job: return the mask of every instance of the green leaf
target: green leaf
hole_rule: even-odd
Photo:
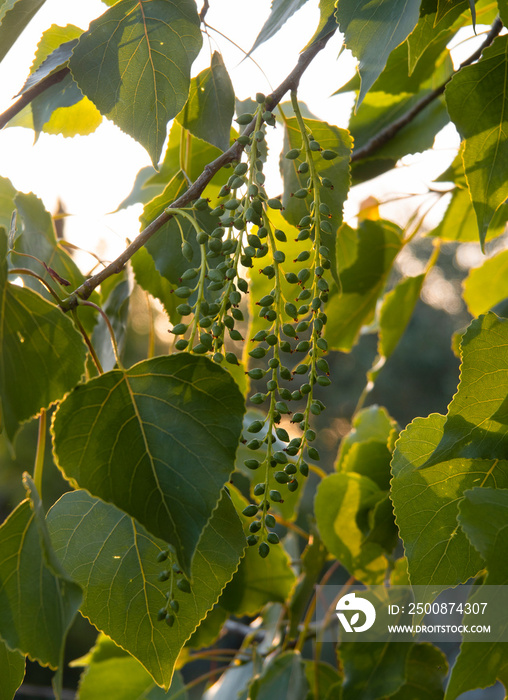
[[[425,273],[417,276],[406,278],[400,282],[384,297],[381,309],[379,322],[380,328],[379,332],[378,355],[387,358],[393,353],[411,318],[416,304],[419,299],[422,286],[425,278]]]
[[[212,646],[217,640],[221,633],[225,622],[229,616],[228,612],[218,603],[207,613],[205,618],[200,623],[187,642],[185,646],[192,649],[199,649]]]
[[[130,193],[118,206],[116,211],[123,209],[138,203],[146,204],[161,193],[164,188],[164,184],[160,183],[155,185],[150,185],[146,183],[156,172],[152,166],[146,166],[137,173],[135,180]]]
[[[269,602],[285,602],[294,584],[295,578],[290,565],[290,558],[281,545],[272,545],[268,555],[265,559],[260,557],[256,546],[248,547],[237,571],[224,590],[219,602],[221,606],[231,613],[238,617],[255,615]],[[248,502],[235,488],[229,487],[232,500],[243,524],[245,535],[249,534],[248,527],[253,519],[240,514]]]
[[[298,627],[317,584],[327,558],[327,551],[317,531],[313,533],[301,556],[302,562],[302,572],[292,592],[289,604],[290,627],[288,633],[290,639],[296,638],[298,634]]]
[[[396,423],[389,415],[385,408],[373,405],[359,411],[354,415],[350,432],[342,439],[335,467],[337,471],[341,470],[343,463],[347,456],[350,450],[355,444],[369,441],[373,441],[387,445],[390,440],[390,444],[396,439],[398,432]],[[394,449],[391,445],[389,449]]]
[[[90,24],[89,30],[82,35],[70,61],[71,71],[83,93],[91,99],[102,114],[111,120],[145,147],[156,167],[165,141],[167,122],[178,114],[187,101],[190,82],[190,68],[202,45],[202,40],[195,3],[191,0],[181,0],[177,3],[160,0],[121,0]]]
[[[329,321],[326,327],[326,337],[331,348],[348,352],[357,341],[361,328],[373,320],[377,300],[383,290],[389,271],[402,243],[402,231],[395,224],[385,221],[372,221],[366,220],[361,222],[358,230],[354,231],[345,226],[339,231],[337,253],[340,285],[339,289],[331,292],[327,310]],[[354,262],[352,262],[352,250],[354,250]]]
[[[412,644],[406,663],[406,678],[404,684],[395,694],[391,696],[391,700],[442,700],[444,695],[443,684],[448,671],[448,661],[443,651],[429,643]]]
[[[458,522],[471,542],[485,559],[488,573],[485,584],[479,586],[469,601],[484,600],[483,593],[488,585],[506,586],[508,582],[508,552],[506,534],[508,523],[508,490],[504,488],[474,488],[465,492],[464,497],[459,506]],[[508,675],[507,644],[502,642],[492,642],[480,644],[466,640],[462,643],[459,655],[453,668],[446,694],[447,700],[453,700],[462,693],[477,688],[484,688],[495,684],[496,680],[501,680],[508,689]],[[500,601],[496,609],[491,609],[491,617],[484,620],[494,624],[499,637],[506,637],[507,620],[503,617],[499,628],[500,610],[506,609],[506,597],[504,604]]]
[[[422,466],[427,467],[461,455],[483,459],[495,459],[503,456],[502,450],[508,442],[507,396],[508,392],[508,357],[505,350],[508,339],[508,320],[496,316],[493,312],[472,321],[461,341],[462,358],[461,379],[457,392],[450,405],[442,436],[435,450]]]
[[[464,292],[463,296],[471,315],[476,316],[486,312],[508,297],[508,285],[507,281],[508,265],[508,251],[503,251],[488,259],[479,267],[471,270],[464,283]]]
[[[320,0],[319,2],[320,18],[318,26],[312,38],[305,48],[307,48],[316,41],[323,37],[328,33],[336,29],[337,25],[335,17],[335,7],[336,3],[335,0]]]
[[[468,190],[456,187],[444,216],[438,225],[429,235],[438,237],[445,241],[478,242],[478,226],[473,204]],[[486,242],[503,234],[508,220],[508,204],[504,203],[495,212],[486,235]]]
[[[0,317],[0,393],[2,420],[7,437],[12,442],[20,424],[38,414],[42,408],[47,408],[54,402],[59,400],[78,383],[84,371],[86,348],[81,336],[75,329],[71,321],[57,308],[29,289],[7,283],[5,259],[7,243],[4,231],[0,229],[0,306],[2,310]]]
[[[305,660],[305,672],[308,685],[316,692],[312,695],[313,700],[331,700],[336,696],[328,693],[342,681],[341,674],[334,667],[327,663],[323,662],[318,662],[311,660]]]
[[[330,475],[321,481],[316,492],[314,507],[317,525],[322,539],[331,554],[338,559],[351,575],[366,584],[380,584],[384,577],[388,563],[383,553],[383,549],[380,545],[364,541],[365,537],[357,521],[360,512],[372,507],[376,501],[383,497],[383,493],[373,481],[367,477],[359,474],[342,472]]]
[[[328,206],[331,213],[329,221],[333,230],[332,234],[320,233],[321,241],[330,251],[331,270],[333,277],[337,277],[336,249],[338,230],[342,222],[343,212],[343,204],[347,198],[350,184],[349,160],[353,143],[351,137],[347,131],[317,120],[305,119],[305,124],[323,150],[332,150],[339,156],[331,160],[324,160],[318,152],[313,152],[312,157],[319,176],[328,178],[333,184],[333,188],[320,187],[320,201]],[[308,174],[301,175],[296,171],[303,161],[304,155],[303,149],[301,158],[290,160],[283,157],[281,161],[281,167],[284,184],[282,203],[284,208],[283,215],[290,224],[297,225],[303,216],[308,215],[310,198],[302,199],[295,198],[291,194],[299,189],[307,187]],[[285,133],[284,152],[294,148],[302,148],[302,140],[296,117],[285,120]]]
[[[235,109],[235,98],[233,86],[221,56],[217,51],[212,54],[211,67],[204,70],[196,77],[191,80],[189,98],[178,118],[183,127],[197,137],[215,146],[223,151],[229,149],[231,124]]]
[[[271,38],[283,27],[287,20],[305,4],[308,0],[272,0],[270,14],[257,37],[253,45],[247,55],[250,54],[263,43]]]
[[[11,650],[17,650],[44,665],[49,665],[54,669],[62,665],[65,637],[81,602],[81,589],[64,573],[52,550],[39,498],[29,478],[24,479],[30,498],[21,502],[0,527],[0,549],[2,556],[0,563],[0,635]]]
[[[229,498],[224,494],[203,534],[193,560],[191,589],[190,593],[181,592],[175,585],[174,592],[180,608],[172,628],[157,620],[158,610],[165,606],[169,583],[160,583],[158,576],[164,565],[156,562],[158,554],[167,547],[166,543],[153,537],[133,519],[113,506],[91,496],[82,490],[64,494],[48,513],[48,526],[55,549],[65,568],[73,578],[84,586],[84,597],[81,612],[142,664],[158,684],[168,689],[172,679],[175,662],[185,642],[213,606],[237,567],[245,542],[241,526]]]
[[[9,179],[0,176],[0,227],[4,227],[6,231],[10,231],[11,225],[12,214],[15,208],[14,202],[17,191],[14,187]]]
[[[0,62],[17,40],[19,36],[46,0],[3,0],[0,4]]]
[[[405,679],[406,662],[412,647],[409,643],[403,644],[392,642],[381,643],[377,642],[363,643],[343,642],[340,646],[339,657],[342,662],[344,671],[344,680],[341,698],[345,700],[377,700],[393,694],[403,686]]]
[[[420,0],[342,0],[337,6],[336,16],[341,31],[345,36],[345,44],[359,61],[359,71],[361,78],[361,87],[357,102],[358,106],[382,71],[392,50],[403,42],[416,25],[419,15]]]
[[[287,651],[272,658],[264,669],[261,675],[255,679],[250,688],[250,700],[272,700],[276,698],[280,700],[306,700],[308,688],[304,664],[299,652],[293,651]]]
[[[448,84],[445,93],[448,111],[452,120],[465,141],[464,155],[463,155],[466,178],[476,214],[481,244],[484,245],[488,229],[496,210],[508,197],[508,172],[506,164],[508,160],[508,126],[507,121],[508,93],[505,83],[505,76],[508,64],[508,37],[504,36],[496,39],[493,45],[485,49],[479,63],[461,69]]]
[[[426,586],[422,600],[429,601],[434,598],[440,585],[456,585],[476,576],[485,563],[457,523],[458,505],[465,490],[477,486],[487,487],[495,485],[503,487],[508,485],[508,461],[495,459],[447,458],[435,465],[423,468],[429,456],[433,454],[442,437],[447,418],[436,413],[426,418],[415,419],[399,438],[392,462],[392,496],[397,524],[403,541],[408,562],[409,575],[413,586]],[[479,440],[474,446],[475,452],[481,454]]]
[[[53,419],[54,454],[58,464],[68,479],[93,494],[121,508],[134,517],[156,536],[175,546],[179,563],[186,573],[190,573],[192,558],[202,533],[219,499],[221,490],[234,467],[235,453],[242,428],[243,398],[229,374],[209,359],[183,354],[158,357],[137,364],[127,370],[113,370],[77,387],[61,404]]]
[[[184,684],[180,673],[175,671],[170,688],[167,693],[154,683],[153,678],[137,660],[122,649],[118,647],[107,637],[100,635],[98,642],[92,651],[90,661],[80,680],[79,689],[79,700],[95,700],[106,697],[110,700],[148,700],[157,698],[170,700],[178,692],[183,690]],[[177,696],[183,700],[187,697],[186,692]],[[151,695],[157,690],[160,694]]]
[[[25,657],[16,651],[10,651],[3,641],[0,640],[0,677],[2,680],[0,687],[0,700],[13,700],[17,689],[19,688],[23,681],[25,673]]]

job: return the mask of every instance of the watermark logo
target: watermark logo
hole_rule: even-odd
[[[371,628],[375,622],[376,616],[376,611],[372,603],[364,598],[356,596],[356,593],[349,593],[344,596],[337,602],[336,609],[336,613],[339,620],[346,632],[362,632]],[[360,621],[360,611],[365,615],[365,622],[361,625],[356,624]],[[344,613],[344,611],[355,613],[348,619]]]

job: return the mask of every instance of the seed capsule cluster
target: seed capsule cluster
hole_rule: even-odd
[[[191,593],[191,587],[188,580],[183,574],[176,560],[174,549],[170,545],[167,550],[161,550],[157,556],[157,562],[166,566],[158,575],[158,583],[169,582],[169,589],[166,593],[166,602],[164,606],[160,608],[157,614],[157,620],[160,622],[164,621],[169,627],[173,626],[180,608],[178,600],[174,599],[175,588],[184,593]]]
[[[324,309],[329,290],[325,272],[330,269],[330,251],[321,241],[321,233],[332,233],[330,210],[320,197],[322,187],[333,187],[333,183],[319,175],[316,156],[326,161],[337,157],[335,152],[322,149],[299,117],[302,140],[301,149],[291,149],[285,156],[290,162],[299,158],[298,175],[308,175],[306,185],[292,193],[293,197],[308,202],[307,213],[299,222],[296,242],[305,242],[292,262],[297,270],[287,271],[285,232],[271,224],[272,211],[282,209],[281,199],[268,197],[264,188],[265,178],[260,154],[267,124],[275,125],[273,114],[266,110],[264,95],[258,94],[255,114],[241,114],[237,120],[240,124],[255,124],[252,134],[239,136],[249,161],[238,163],[220,192],[217,206],[209,212],[218,225],[210,232],[202,231],[189,210],[170,210],[194,222],[201,255],[200,267],[188,269],[182,277],[182,286],[174,291],[184,302],[176,308],[182,317],[191,316],[191,323],[179,323],[171,330],[177,337],[175,349],[211,354],[216,362],[238,363],[236,353],[226,349],[229,340],[240,341],[244,339],[235,324],[244,320],[239,304],[250,285],[243,276],[245,268],[259,268],[262,261],[260,271],[272,284],[272,290],[255,302],[266,326],[250,339],[254,344],[249,354],[253,361],[263,360],[263,366],[254,366],[247,372],[251,380],[263,383],[262,389],[250,395],[250,401],[256,405],[266,404],[266,418],[250,422],[245,440],[253,456],[245,461],[246,467],[263,475],[252,491],[257,501],[246,507],[243,514],[254,520],[250,523],[249,546],[257,545],[260,556],[267,557],[271,545],[278,543],[271,506],[284,501],[284,491],[298,491],[300,479],[309,473],[308,460],[320,460],[314,443],[316,435],[310,425],[311,417],[320,414],[325,406],[314,394],[314,387],[330,385],[328,364],[322,356],[328,349],[323,333],[327,319]],[[207,200],[201,198],[194,202],[194,210],[210,209]],[[298,426],[300,434],[295,438],[289,435],[290,424]],[[182,242],[182,255],[189,255],[189,248]],[[281,450],[273,446],[277,439],[285,445]],[[301,410],[290,408],[292,402],[300,402]],[[274,481],[280,488],[272,488]]]

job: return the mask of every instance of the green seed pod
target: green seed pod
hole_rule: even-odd
[[[303,229],[298,235],[296,240],[299,241],[307,240],[310,236],[310,230],[308,229]]]
[[[252,450],[256,450],[260,448],[262,444],[262,441],[258,439],[254,438],[248,442],[246,446],[247,448]],[[253,468],[258,468],[256,467],[255,467]]]
[[[252,534],[248,536],[246,540],[248,545],[251,546],[252,546],[256,545],[259,540],[259,537],[253,534]]]
[[[256,172],[255,177],[256,182],[260,185],[263,185],[265,181],[265,175],[261,172]]]
[[[282,414],[289,414],[290,412],[285,402],[280,401],[275,403],[275,410]]]
[[[294,477],[287,485],[289,491],[291,492],[295,492],[298,488],[298,482]]]
[[[267,266],[261,270],[261,273],[268,277],[268,279],[272,279],[275,275],[275,271],[274,266],[271,265]]]
[[[255,184],[250,184],[247,192],[250,197],[257,197],[259,190],[258,186]],[[257,212],[258,214],[261,212]]]
[[[339,155],[337,152],[327,149],[326,149],[321,152],[321,156],[326,160],[331,160],[335,159]]]
[[[193,256],[193,250],[192,246],[188,241],[184,241],[182,244],[181,248],[182,254],[185,259],[190,262],[192,260]]]
[[[278,544],[279,542],[279,538],[276,533],[272,532],[269,532],[267,536],[267,541],[271,544]]]
[[[258,483],[254,488],[253,492],[255,496],[260,496],[264,494],[265,490],[265,484],[263,483]]]
[[[273,346],[277,344],[278,340],[277,336],[274,334],[269,334],[265,339],[268,344],[268,345]]]
[[[287,237],[285,233],[281,230],[277,228],[274,232],[275,237],[278,241],[283,242],[287,242]]]
[[[170,332],[176,335],[182,335],[187,331],[188,325],[189,324],[179,323],[172,328]]]
[[[201,211],[205,210],[207,208],[208,204],[208,200],[204,198],[200,198],[196,200],[195,199],[194,205],[193,205],[196,210]]]
[[[266,330],[261,330],[256,333],[256,335],[251,339],[256,342],[260,342],[264,341],[268,334]]]
[[[234,170],[234,174],[238,176],[243,176],[248,170],[248,164],[244,162],[241,162],[236,166]]]
[[[298,224],[298,228],[305,228],[311,225],[313,220],[311,216],[307,215],[303,217],[302,218]]]
[[[190,593],[191,589],[191,588],[190,584],[188,580],[184,578],[182,578],[177,580],[176,584],[179,590],[186,593]]]
[[[187,298],[191,296],[193,290],[192,290],[187,286],[182,286],[178,288],[175,291],[176,296],[180,298]]]
[[[229,200],[224,204],[225,209],[230,210],[234,210],[236,209],[240,206],[241,202],[237,199],[233,198]]]
[[[298,314],[297,315],[297,310],[296,306],[292,303],[289,302],[285,304],[285,310],[286,314],[292,318],[296,318]]]
[[[279,484],[284,484],[289,482],[290,478],[284,471],[279,471],[274,474],[275,481],[276,480]]]
[[[262,244],[258,236],[254,234],[249,234],[247,237],[248,242],[249,246],[251,246],[254,248],[261,248]]]
[[[254,138],[259,142],[263,141],[265,137],[265,132],[261,129],[259,130],[257,130],[254,134]]]
[[[308,447],[308,452],[309,458],[310,458],[316,461],[319,461],[320,457],[319,453],[317,449],[313,447]]]
[[[327,177],[323,177],[321,180],[322,185],[325,187],[333,190],[334,188],[333,182],[328,178]]]
[[[265,523],[267,527],[273,527],[277,524],[276,523],[275,517],[271,514],[267,514],[265,517]]]
[[[305,340],[304,341],[300,341],[297,345],[295,349],[295,352],[306,352],[310,349],[311,345],[310,341]]]
[[[329,377],[325,376],[318,376],[317,379],[317,383],[321,386],[325,387],[330,385],[331,384],[331,380]]]
[[[240,145],[245,146],[249,145],[251,141],[251,136],[241,134],[236,140]]]
[[[329,374],[329,366],[327,361],[323,358],[319,358],[316,363],[316,368],[321,371],[327,373],[325,374]]]
[[[248,375],[251,379],[258,380],[262,379],[266,373],[266,371],[260,368],[253,368],[247,372]]]
[[[271,369],[276,369],[279,365],[280,364],[278,359],[276,358],[271,358],[268,363],[268,367]]]
[[[254,119],[254,115],[249,113],[243,113],[237,117],[235,121],[240,125],[247,125]]]
[[[294,338],[296,337],[296,332],[294,328],[291,324],[287,323],[283,325],[282,330],[282,331],[287,337]]]
[[[328,345],[327,341],[323,338],[318,338],[316,342],[318,348],[325,352],[328,350]]]
[[[303,199],[307,197],[309,193],[308,189],[302,188],[300,189],[299,189],[293,193],[292,192],[292,196],[298,199]]]
[[[241,292],[246,293],[248,290],[248,283],[245,279],[239,278],[236,283]]]
[[[298,390],[296,390],[291,393],[291,400],[296,400],[294,401],[301,400],[302,396],[300,391]]]
[[[208,234],[203,231],[201,231],[197,234],[196,239],[198,243],[198,244],[202,245],[206,244],[209,238]]]
[[[294,160],[298,157],[300,153],[299,149],[292,149],[285,154],[285,158],[290,160]]]
[[[181,304],[177,306],[177,313],[181,315],[181,316],[185,316],[190,314],[193,312],[192,311],[191,307],[187,304]]]
[[[285,260],[285,256],[284,252],[279,250],[275,250],[273,254],[273,258],[276,263],[280,264],[284,262]]]
[[[299,470],[302,475],[302,476],[307,477],[309,473],[309,465],[305,462],[301,462],[299,466]]]
[[[166,608],[160,608],[157,614],[157,619],[159,622],[164,620],[166,616],[167,610],[166,612]]]
[[[304,417],[303,413],[299,412],[295,412],[297,413],[294,413],[291,419],[291,423],[296,423],[301,422],[304,418]]]
[[[163,582],[167,581],[170,577],[170,572],[166,570],[164,570],[158,574],[158,581]]]
[[[297,284],[298,282],[298,278],[295,273],[291,272],[289,274],[288,272],[285,276],[286,281],[290,284]]]
[[[215,253],[220,253],[222,250],[222,241],[219,239],[215,238],[211,238],[208,242],[208,248]]]
[[[266,400],[268,394],[264,394],[260,392],[258,392],[250,397],[250,401],[254,404],[258,405],[262,403]]]
[[[310,270],[307,268],[302,268],[298,273],[298,279],[302,284],[309,279],[310,275]]]
[[[309,166],[307,162],[302,162],[297,169],[298,173],[303,174],[307,173],[309,170]]]
[[[259,554],[262,558],[266,558],[268,556],[269,552],[269,546],[266,542],[262,542],[259,546],[258,550]]]
[[[302,262],[308,260],[310,257],[310,252],[306,250],[305,251],[301,251],[297,257],[294,262]]]
[[[297,471],[296,465],[292,464],[294,463],[288,463],[284,468],[285,473],[289,475],[292,475],[296,473]]]
[[[260,464],[261,463],[257,460],[253,459],[249,459],[244,461],[244,465],[249,469],[251,470],[255,470],[259,468]]]
[[[309,309],[308,305],[303,305],[299,307],[298,311],[298,315],[302,316],[301,315],[305,316],[309,311]]]
[[[309,369],[309,365],[304,363],[298,365],[293,372],[293,373],[298,375],[302,375],[307,373]]]
[[[222,363],[223,359],[224,361],[224,357],[220,352],[216,352],[213,356],[213,361],[218,364]]]
[[[257,304],[261,306],[267,307],[274,303],[274,297],[270,295],[266,295],[261,298],[261,299]]]
[[[281,352],[286,353],[292,353],[292,348],[291,344],[287,341],[283,341],[282,343],[281,341],[279,348]]]
[[[312,389],[310,384],[309,383],[305,383],[301,385],[300,390],[303,395],[305,395],[309,394]]]
[[[255,521],[249,524],[249,530],[251,533],[255,533],[257,532],[261,529],[261,525],[260,521]]]
[[[278,210],[282,210],[282,204],[280,200],[276,198],[271,198],[267,200],[267,204],[271,209]]]
[[[238,359],[235,354],[231,352],[227,352],[225,355],[226,362],[230,363],[228,364],[238,365]]]
[[[276,430],[275,430],[277,438],[283,442],[289,442],[289,436],[286,430],[282,428],[276,428]]]
[[[269,495],[270,500],[274,502],[283,502],[282,496],[278,490],[270,490]]]
[[[309,328],[310,322],[308,321],[302,321],[298,323],[296,327],[296,331],[297,333],[304,332]]]
[[[310,429],[308,429],[305,434],[305,436],[306,440],[310,442],[315,440],[316,436],[316,434],[314,430]]]
[[[200,334],[200,342],[204,345],[210,350],[213,344],[213,338],[211,334],[207,332],[203,332],[201,333]]]
[[[287,367],[281,366],[280,371],[281,378],[288,381],[292,380],[292,376],[290,371]]]
[[[240,303],[241,299],[241,294],[237,291],[235,290],[231,292],[229,296],[229,300],[232,305],[236,305]],[[242,319],[240,320],[243,320],[243,316],[242,314]],[[240,280],[237,281],[240,282]]]
[[[279,389],[279,394],[282,400],[288,401],[292,400],[291,397],[291,393],[288,389],[284,388],[280,388],[282,389]]]
[[[243,509],[242,514],[247,517],[253,517],[257,514],[258,510],[258,506],[254,505],[255,504],[250,504]]]
[[[249,352],[249,356],[250,356],[255,359],[261,359],[266,355],[267,351],[267,349],[259,346]]]
[[[175,613],[178,613],[179,611],[179,604],[177,600],[173,599],[174,600],[171,600],[169,604],[172,609]]]
[[[175,348],[180,351],[182,351],[186,349],[188,345],[188,340],[184,339],[179,339],[175,344]]]
[[[297,298],[297,301],[301,301],[309,299],[312,295],[311,291],[308,289],[303,288]]]
[[[323,219],[320,223],[321,232],[322,231],[325,233],[332,234],[333,230],[332,226],[329,221]]]
[[[265,315],[266,320],[270,322],[272,322],[276,320],[277,314],[275,310],[273,309],[269,309],[267,313]]]
[[[161,550],[157,556],[157,562],[160,563],[164,561],[168,558],[169,552],[166,550]]]
[[[309,146],[311,151],[312,151],[316,152],[321,150],[320,144],[315,140],[311,140]]]
[[[234,329],[229,332],[229,335],[232,341],[243,341],[244,339],[238,330]]]
[[[260,431],[263,427],[263,422],[262,422],[258,420],[254,421],[248,426],[247,431],[248,432],[252,433],[256,433]]]

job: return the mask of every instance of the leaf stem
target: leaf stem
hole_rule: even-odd
[[[122,368],[122,364],[120,359],[118,347],[114,331],[110,321],[106,313],[99,306],[92,302],[88,301],[80,300],[79,304],[83,306],[89,306],[95,309],[99,312],[103,319],[108,329],[110,336],[111,340],[116,363],[120,369]]]
[[[40,497],[42,493],[42,480],[44,461],[46,442],[47,416],[46,410],[42,408],[39,417],[38,435],[34,469],[33,481]]]
[[[90,352],[91,356],[99,374],[103,374],[104,372],[101,363],[90,339],[79,319],[76,309],[72,309],[72,312],[74,321],[82,335],[83,338]]]
[[[61,300],[57,294],[49,284],[40,276],[38,274],[27,268],[11,268],[8,270],[8,274],[12,274],[25,275],[33,277],[39,281],[47,290],[53,297],[58,305],[61,305]]]

